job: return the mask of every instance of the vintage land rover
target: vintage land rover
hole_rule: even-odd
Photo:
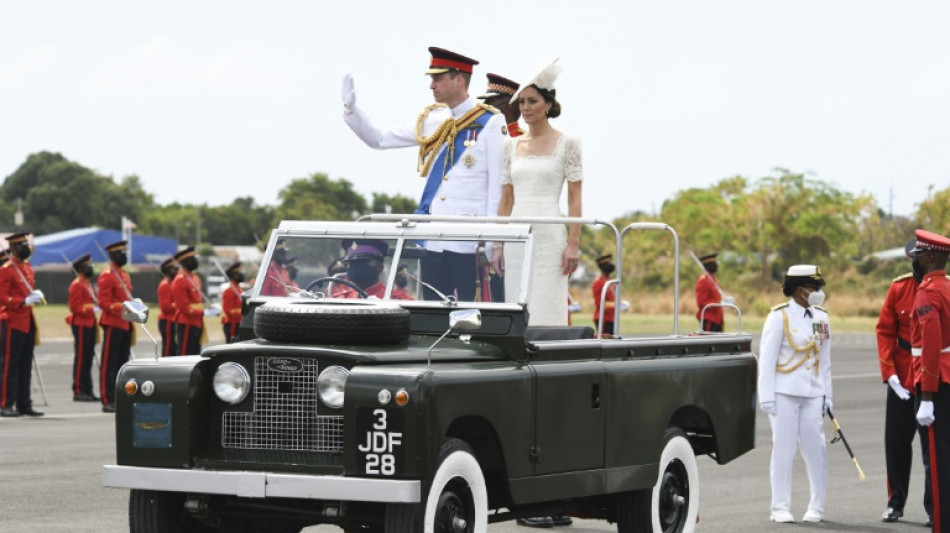
[[[526,260],[520,290],[493,295],[494,302],[465,301],[431,290],[421,266],[430,250],[462,244],[496,246],[531,257],[535,226],[555,219],[498,219],[388,215],[352,222],[284,221],[271,236],[254,288],[246,296],[239,342],[207,348],[199,355],[130,361],[118,374],[116,415],[117,464],[104,466],[103,485],[130,490],[129,513],[132,533],[195,532],[296,532],[312,524],[334,524],[349,532],[485,532],[489,524],[527,516],[562,514],[615,522],[620,532],[693,531],[698,518],[699,494],[696,454],[706,454],[722,465],[749,451],[754,445],[756,363],[749,334],[734,333],[680,335],[675,317],[671,334],[602,336],[589,327],[530,326],[530,260]],[[329,264],[360,239],[378,239],[388,244],[380,271],[381,297],[352,298],[360,287],[327,272]],[[637,228],[669,231],[679,254],[676,233],[664,224],[634,224],[619,231],[609,223],[588,219],[568,219],[613,230],[618,252]],[[288,250],[299,259],[297,285],[290,283],[275,263]],[[394,299],[397,290],[412,299]]]

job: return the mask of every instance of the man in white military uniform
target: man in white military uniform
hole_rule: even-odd
[[[431,47],[432,60],[426,74],[431,76],[430,86],[436,103],[427,107],[413,124],[384,130],[375,126],[362,110],[357,107],[353,79],[347,74],[343,81],[344,120],[363,142],[375,149],[386,149],[419,146],[418,172],[427,180],[417,213],[437,215],[496,215],[501,193],[500,181],[503,169],[503,143],[507,130],[504,117],[491,107],[477,102],[467,94],[473,68],[479,61],[439,48]],[[425,243],[427,252],[422,262],[422,276],[444,294],[456,294],[460,300],[473,300],[475,295],[476,265],[476,242],[454,242],[429,240]],[[425,291],[426,299],[438,298],[430,291]]]
[[[772,495],[770,520],[777,522],[794,522],[790,510],[793,460],[799,447],[807,468],[811,497],[803,521],[820,522],[825,506],[827,474],[827,450],[823,427],[824,412],[832,408],[831,333],[828,313],[820,306],[825,298],[822,288],[825,284],[816,265],[796,265],[789,268],[782,287],[784,295],[793,297],[788,302],[774,307],[766,318],[760,344],[758,391],[761,410],[768,414],[773,434],[773,447],[770,470]]]

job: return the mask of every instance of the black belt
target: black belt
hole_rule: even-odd
[[[898,337],[897,338],[897,345],[901,348],[908,351],[911,351],[912,347],[910,343],[906,340],[902,338]]]

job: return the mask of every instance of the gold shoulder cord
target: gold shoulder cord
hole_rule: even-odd
[[[481,103],[479,103],[456,121],[449,117],[439,125],[433,134],[427,137],[423,135],[424,120],[432,109],[444,107],[444,104],[432,104],[426,107],[422,114],[418,118],[416,124],[416,139],[420,147],[417,168],[423,178],[427,177],[434,163],[439,147],[446,142],[448,146],[448,156],[450,160],[454,160],[455,139],[459,131],[468,127],[486,112],[497,113],[496,109]],[[443,177],[448,168],[443,167]]]
[[[813,340],[803,347],[797,346],[794,342],[789,329],[789,321],[787,311],[782,309],[784,333],[785,337],[789,345],[799,357],[792,356],[789,360],[784,363],[778,362],[775,369],[780,373],[786,374],[792,372],[807,362],[810,358],[814,357],[815,361],[813,368],[817,377],[819,369],[818,353],[819,349],[817,343]],[[805,367],[810,369],[812,367]]]

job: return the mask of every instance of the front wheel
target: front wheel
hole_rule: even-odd
[[[481,533],[487,531],[487,491],[482,471],[470,447],[461,440],[451,439],[440,448],[440,464],[431,481],[425,500],[418,504],[389,504],[386,509],[385,524],[385,533]]]
[[[680,428],[668,428],[664,437],[664,447],[661,455],[657,484],[651,489],[630,492],[620,496],[618,507],[618,532],[629,533],[647,531],[669,533],[693,533],[698,516],[699,494],[698,470],[695,455],[685,433]]]
[[[132,489],[130,493],[129,504],[129,524],[131,533],[203,533],[213,531],[199,522],[193,519],[184,507],[185,495],[181,493]]]

